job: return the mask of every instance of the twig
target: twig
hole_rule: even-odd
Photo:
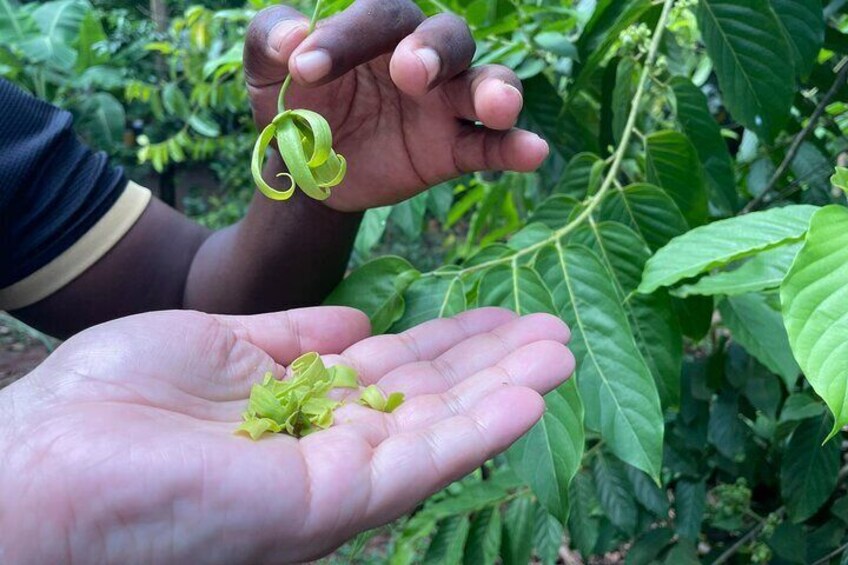
[[[840,555],[848,549],[848,543],[846,543],[819,560],[815,561],[812,565],[822,565],[829,562],[831,559]]]
[[[658,54],[662,36],[665,29],[674,0],[664,0],[662,12],[653,35],[652,41],[634,97],[632,106],[618,146],[613,156],[611,165],[598,191],[589,199],[581,213],[569,223],[556,231],[549,237],[534,244],[525,247],[513,255],[503,258],[487,261],[461,270],[444,273],[434,271],[423,275],[432,277],[445,276],[455,276],[483,270],[493,266],[516,260],[521,257],[529,255],[541,248],[559,240],[576,229],[590,216],[603,200],[607,193],[614,185],[636,126],[636,122],[649,78]]]
[[[712,565],[720,565],[728,561],[743,547],[753,539],[758,536],[765,526],[766,521],[762,521],[755,526],[746,534],[738,540],[724,552],[714,561],[713,560]],[[780,507],[776,512],[780,517],[785,511],[785,507]]]
[[[803,142],[815,128],[820,118],[828,106],[848,77],[848,58],[844,58],[840,63],[842,67],[831,87],[816,107],[807,124],[796,136],[793,140],[783,160],[763,191],[742,209],[742,214],[756,210],[761,206],[788,169],[796,156]]]

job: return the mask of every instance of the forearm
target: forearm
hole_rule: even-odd
[[[183,307],[218,313],[253,313],[319,304],[343,277],[362,214],[335,211],[297,191],[290,200],[283,202],[271,201],[257,192],[245,218],[236,225],[216,233],[204,241],[194,257],[187,279]],[[270,172],[281,170],[280,158],[276,155],[268,164],[266,178],[273,185],[284,185],[289,181],[276,179]]]

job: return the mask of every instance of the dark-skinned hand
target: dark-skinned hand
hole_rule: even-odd
[[[250,27],[245,49],[245,70],[255,121],[261,129],[277,114],[277,98],[282,82],[290,71],[294,82],[285,99],[288,108],[305,108],[322,113],[334,131],[334,148],[349,161],[348,177],[326,202],[331,208],[344,211],[356,211],[403,201],[438,183],[471,172],[483,170],[533,171],[548,155],[548,144],[535,134],[514,128],[522,105],[521,83],[512,71],[500,65],[470,66],[476,47],[466,23],[454,15],[443,14],[427,18],[411,0],[358,0],[347,10],[320,22],[308,36],[308,18],[289,6],[276,6],[258,13]]]

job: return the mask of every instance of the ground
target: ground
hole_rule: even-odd
[[[46,358],[49,353],[48,345],[52,348],[55,344],[47,338],[43,338],[6,315],[0,312],[0,389],[4,388],[33,369]]]

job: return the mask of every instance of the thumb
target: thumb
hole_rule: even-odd
[[[287,64],[291,54],[307,35],[309,22],[307,17],[289,6],[280,5],[264,9],[255,16],[248,29],[245,42],[244,55],[244,71],[247,84],[250,89],[260,89],[281,83],[288,74]]]

